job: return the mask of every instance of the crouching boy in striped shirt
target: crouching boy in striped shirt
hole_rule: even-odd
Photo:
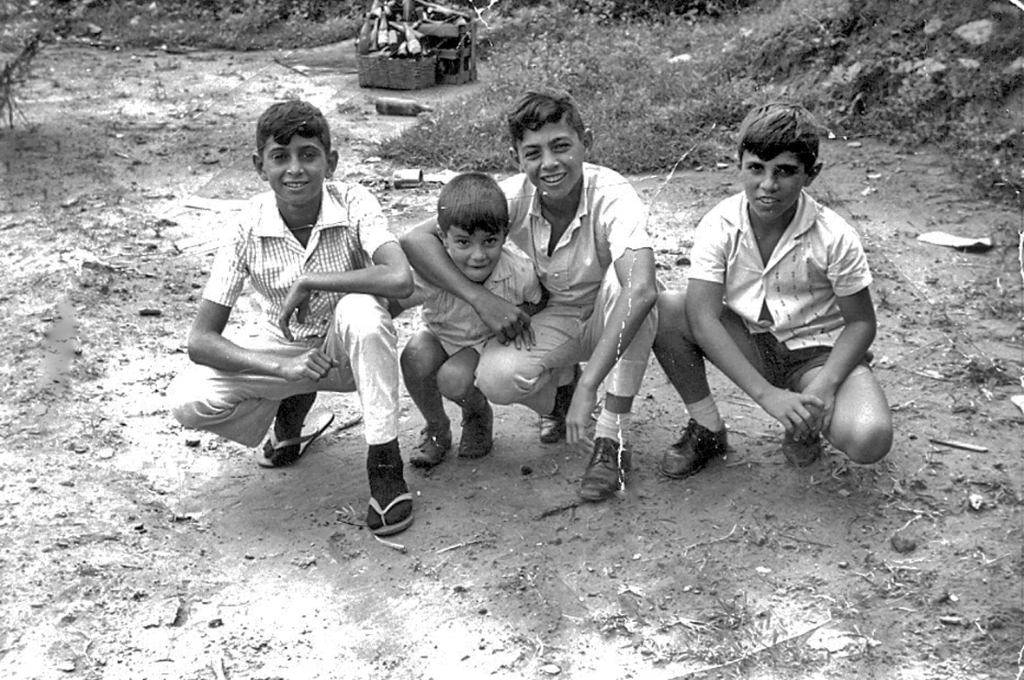
[[[169,390],[172,414],[185,427],[209,431],[255,449],[256,462],[267,468],[292,464],[331,423],[331,415],[307,419],[318,391],[358,392],[363,414],[370,496],[365,523],[378,536],[404,531],[413,521],[412,496],[408,493],[398,441],[399,370],[396,333],[385,299],[407,297],[413,290],[412,274],[400,244],[389,231],[378,201],[363,186],[330,180],[338,162],[338,151],[332,150],[328,122],[315,106],[295,100],[271,105],[257,122],[255,169],[271,190],[253,198],[219,248],[188,339],[188,352],[193,364],[174,380]],[[261,336],[243,347],[223,334],[246,281],[251,284],[264,312]]]

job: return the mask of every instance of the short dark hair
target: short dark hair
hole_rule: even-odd
[[[526,130],[535,131],[549,123],[557,123],[565,119],[581,139],[587,131],[577,104],[570,94],[561,90],[545,89],[526,91],[512,104],[507,113],[507,124],[512,146],[516,149],[523,139]]]
[[[262,154],[268,140],[272,138],[278,144],[287,145],[295,135],[317,139],[323,147],[325,152],[329,154],[331,150],[330,128],[326,119],[318,108],[307,102],[299,100],[289,100],[272,104],[259,117],[256,128],[256,147],[258,155]]]
[[[819,148],[819,140],[822,128],[813,115],[803,106],[778,102],[772,102],[758,107],[749,112],[741,124],[739,133],[738,156],[741,161],[744,150],[764,160],[770,160],[785,152],[792,152],[804,166],[809,173],[817,163]]]
[[[476,172],[466,172],[453,177],[442,189],[438,198],[437,211],[438,226],[444,235],[454,225],[472,234],[478,229],[490,234],[508,235],[509,217],[507,200],[503,191],[495,179],[486,173]]]

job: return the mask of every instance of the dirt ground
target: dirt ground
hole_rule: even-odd
[[[171,377],[186,364],[184,339],[208,270],[218,224],[260,185],[249,160],[254,119],[270,101],[298,95],[319,105],[332,119],[347,176],[372,188],[398,230],[427,214],[441,184],[397,191],[387,184],[393,168],[370,155],[370,142],[411,122],[374,113],[375,91],[358,89],[351,44],[296,53],[169,53],[159,50],[115,51],[68,45],[46,49],[21,100],[26,121],[0,133],[0,309],[3,313],[0,508],[0,676],[6,678],[212,679],[461,678],[1020,678],[1024,637],[1021,423],[1022,306],[1018,211],[978,199],[946,156],[896,151],[869,140],[835,139],[824,146],[825,171],[813,191],[861,229],[876,278],[874,293],[880,320],[875,367],[895,412],[896,440],[891,456],[873,468],[851,465],[834,449],[809,469],[789,469],[777,451],[780,430],[752,401],[713,372],[712,381],[730,428],[730,456],[684,482],[659,477],[656,465],[687,417],[653,358],[634,415],[635,470],[622,497],[600,504],[574,506],[587,451],[537,442],[536,417],[522,407],[498,407],[494,455],[478,462],[451,460],[432,471],[406,473],[417,502],[417,522],[389,547],[347,521],[349,505],[361,516],[367,500],[362,432],[351,396],[324,396],[317,404],[339,414],[334,427],[295,467],[260,470],[243,447],[180,428],[166,413],[162,396]],[[732,166],[631,178],[650,205],[661,278],[671,287],[685,280],[692,228],[701,213],[736,188]],[[928,231],[994,239],[992,250],[969,253],[916,240]],[[409,452],[422,422],[404,392],[401,444]],[[426,104],[471,93],[479,84],[408,93]],[[253,305],[245,300],[233,320],[252,320]],[[403,337],[416,320],[402,316]]]

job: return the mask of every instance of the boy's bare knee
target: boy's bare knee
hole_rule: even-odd
[[[663,342],[678,339],[681,334],[689,338],[690,334],[685,314],[685,294],[681,291],[673,290],[659,292],[656,304],[658,319],[657,339]]]
[[[194,403],[188,402],[172,404],[169,410],[171,414],[179,424],[188,429],[199,429],[205,421],[198,412]]]
[[[892,428],[880,425],[877,426],[862,428],[845,452],[852,461],[861,464],[872,464],[879,461],[887,455],[891,449],[893,437]]]
[[[458,403],[464,401],[469,395],[473,387],[473,382],[471,376],[468,380],[460,376],[453,376],[438,374],[438,387],[441,394],[446,398]]]
[[[337,329],[357,337],[368,337],[393,328],[393,323],[390,313],[375,297],[363,294],[350,294],[342,297],[337,304],[334,311],[334,322]]]
[[[482,392],[489,402],[500,405],[505,405],[517,403],[531,393],[532,386],[536,384],[536,378],[532,381],[526,381],[521,377],[507,374],[499,375],[487,375],[477,374],[476,385]]]

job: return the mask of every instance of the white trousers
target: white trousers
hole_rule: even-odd
[[[313,347],[319,346],[339,364],[318,381],[306,380],[293,382],[271,376],[226,372],[206,366],[192,364],[173,380],[168,390],[171,413],[184,427],[207,431],[248,446],[258,446],[273,423],[280,401],[294,395],[321,391],[358,392],[363,412],[365,438],[369,445],[387,443],[398,436],[399,367],[397,352],[397,334],[386,306],[378,297],[361,294],[349,294],[342,297],[334,310],[333,323],[329,326],[326,337],[291,342],[269,331],[254,341],[252,349],[270,351],[286,356],[295,356]]]

